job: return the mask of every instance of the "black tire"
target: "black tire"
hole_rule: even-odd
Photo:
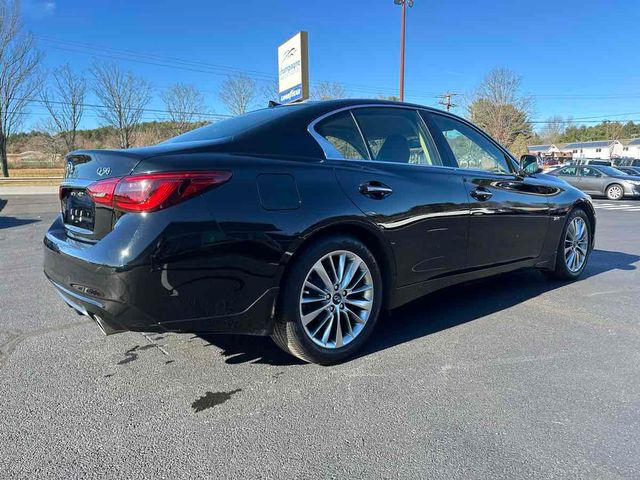
[[[351,356],[365,344],[374,329],[380,313],[383,296],[383,284],[380,269],[376,258],[363,243],[349,236],[337,235],[323,238],[310,245],[293,260],[294,263],[283,282],[272,339],[282,349],[306,362],[327,365],[335,364]],[[366,322],[358,334],[343,347],[324,348],[311,340],[302,323],[300,302],[302,289],[308,274],[316,263],[325,256],[335,251],[347,251],[355,254],[363,260],[370,272],[373,285],[373,293],[372,306]]]
[[[624,199],[624,190],[623,186],[619,184],[614,183],[606,187],[605,193],[606,197],[610,200],[615,201]],[[620,192],[618,197],[618,192]]]
[[[571,281],[578,279],[585,269],[588,263],[592,248],[593,241],[592,232],[593,228],[587,215],[582,209],[575,209],[567,216],[558,245],[556,256],[556,264],[554,269],[548,272],[552,278]],[[577,217],[582,218],[586,224],[588,235],[588,246],[585,261],[579,270],[575,271],[570,270],[565,261],[565,240],[567,236],[567,231],[571,223]]]

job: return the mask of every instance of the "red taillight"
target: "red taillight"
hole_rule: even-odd
[[[87,192],[94,202],[103,205],[112,206],[114,191],[120,179],[121,178],[111,178],[109,179],[101,180],[90,184],[87,188]]]
[[[231,172],[225,171],[217,171],[213,172],[173,172],[137,175],[101,180],[87,186],[87,192],[96,203],[106,205],[125,212],[148,212],[162,209],[180,202],[200,193],[209,188],[223,184],[231,178]]]

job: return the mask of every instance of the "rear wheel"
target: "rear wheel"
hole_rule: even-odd
[[[580,209],[576,209],[571,212],[568,217],[560,240],[556,257],[556,265],[551,274],[556,278],[566,280],[573,280],[578,278],[582,273],[586,267],[591,251],[591,234],[592,228],[588,217],[584,211]]]
[[[284,284],[279,307],[279,317],[274,328],[273,339],[278,346],[304,361],[326,365],[336,363],[350,356],[367,341],[378,319],[382,298],[382,282],[380,270],[376,259],[364,244],[354,238],[343,236],[335,236],[322,239],[309,247],[296,259]]]
[[[622,186],[618,184],[613,184],[608,186],[605,192],[606,195],[609,200],[620,200],[623,198],[624,194],[624,190]]]

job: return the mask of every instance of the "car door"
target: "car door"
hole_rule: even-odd
[[[468,259],[470,268],[479,268],[538,257],[541,252],[550,221],[548,197],[553,191],[544,181],[532,176],[521,177],[516,174],[513,161],[505,151],[479,130],[468,123],[448,115],[425,112],[434,131],[433,136],[443,141],[449,154],[458,167],[457,171],[462,176],[470,204]]]
[[[466,259],[469,207],[462,179],[439,153],[422,119],[415,109],[383,106],[372,106],[344,110],[329,116],[312,125],[330,163],[335,167],[336,176],[345,193],[362,212],[383,231],[393,249],[396,262],[397,284],[401,286],[424,281],[466,268]]]
[[[578,176],[578,166],[568,166],[561,169],[557,172],[553,173],[556,177],[557,175],[571,185],[577,188],[580,188],[580,179]]]
[[[578,168],[578,188],[587,193],[594,194],[602,194],[605,188],[604,181],[605,179],[602,173],[595,168],[584,166]]]

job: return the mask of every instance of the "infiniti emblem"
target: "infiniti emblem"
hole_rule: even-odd
[[[111,173],[111,168],[109,167],[99,167],[96,171],[96,172],[98,176],[102,176],[107,175]]]

